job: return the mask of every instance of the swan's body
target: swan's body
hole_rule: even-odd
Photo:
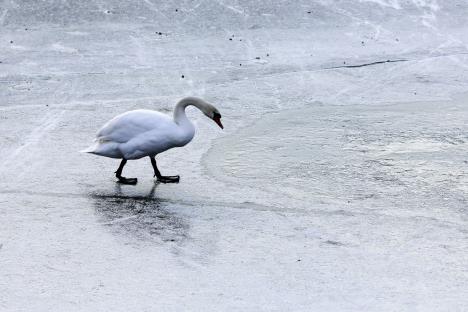
[[[192,97],[188,97],[179,101],[174,110],[173,118],[165,114],[156,111],[148,110],[135,110],[124,113],[115,117],[105,124],[97,133],[94,145],[83,151],[89,153],[107,157],[122,159],[121,168],[125,165],[126,160],[138,159],[147,156],[151,158],[155,170],[155,174],[159,179],[157,168],[154,159],[156,155],[174,147],[180,147],[185,145],[193,139],[195,132],[195,128],[191,121],[186,117],[185,110],[187,106],[192,105],[198,108],[207,116],[211,118],[222,128],[220,120],[221,116],[216,108],[210,104],[200,99]],[[122,180],[120,176],[121,171],[117,170],[117,177]]]
[[[154,156],[171,148],[184,146],[191,141],[195,133],[195,129],[193,125],[190,121],[182,125],[178,125],[173,119],[162,113],[149,110],[134,110],[122,114],[115,117],[103,126],[97,134],[95,145],[89,148],[86,152],[113,158],[138,159],[147,156]]]

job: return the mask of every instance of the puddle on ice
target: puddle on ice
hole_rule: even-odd
[[[168,211],[165,207],[167,203],[161,201],[155,196],[156,182],[146,196],[126,195],[120,184],[116,184],[115,192],[109,193],[95,193],[90,196],[92,200],[99,223],[108,228],[115,234],[127,235],[133,238],[141,240],[150,240],[162,242],[180,242],[188,238],[189,225],[187,221],[173,212]]]
[[[457,112],[453,111],[445,116],[447,123],[440,123],[440,110],[443,106],[452,107],[453,103],[438,103],[422,102],[387,105],[379,108],[352,106],[325,106],[317,104],[276,114],[266,114],[252,126],[241,130],[235,135],[222,139],[208,154],[204,164],[219,180],[238,185],[247,185],[268,191],[273,198],[286,197],[307,203],[319,200],[345,204],[361,202],[360,208],[388,205],[389,197],[400,211],[419,211],[423,205],[436,202],[445,207],[448,197],[462,205],[458,199],[464,197],[461,187],[463,182],[460,178],[468,174],[468,169],[464,164],[467,136],[463,134],[468,130],[465,122],[468,112],[460,106]],[[363,206],[364,200],[369,203]]]

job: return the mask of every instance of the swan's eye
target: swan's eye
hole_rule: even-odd
[[[214,112],[213,115],[213,119],[220,118],[221,118],[221,114],[217,112]]]

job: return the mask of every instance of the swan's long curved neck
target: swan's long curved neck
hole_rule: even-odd
[[[183,126],[187,124],[193,125],[192,124],[186,115],[185,110],[186,107],[192,105],[196,107],[202,111],[204,106],[203,103],[200,99],[192,97],[188,97],[181,100],[176,104],[173,117],[175,122],[179,125]]]

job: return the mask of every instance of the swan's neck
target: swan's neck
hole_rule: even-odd
[[[196,107],[201,110],[202,110],[203,106],[203,102],[202,104],[199,99],[195,98],[188,97],[183,99],[178,102],[174,110],[174,116],[173,116],[175,123],[176,123],[180,126],[184,127],[185,126],[189,126],[193,127],[193,125],[189,119],[187,117],[185,111],[186,107],[192,105]]]

